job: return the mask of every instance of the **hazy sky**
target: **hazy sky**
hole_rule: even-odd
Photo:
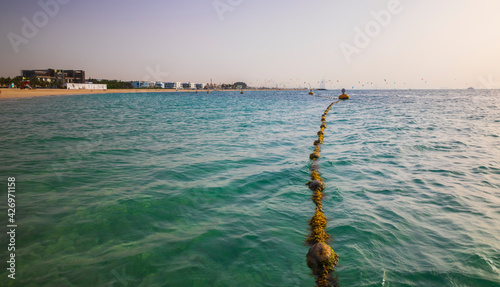
[[[207,82],[225,82],[244,81],[255,86],[303,87],[305,82],[317,87],[324,77],[327,81],[327,88],[433,88],[500,87],[500,0],[414,0],[359,0],[351,1],[329,0],[173,0],[166,1],[96,0],[43,0],[37,1],[1,0],[0,5],[0,76],[18,76],[21,69],[38,69],[53,68],[86,70],[87,77],[128,80],[149,80]]]

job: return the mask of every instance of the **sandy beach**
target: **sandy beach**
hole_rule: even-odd
[[[47,89],[25,90],[18,89],[0,88],[0,99],[5,98],[27,98],[31,97],[52,96],[71,95],[94,94],[124,93],[137,93],[178,92],[186,92],[195,93],[197,90],[180,90],[176,91],[171,89],[121,89],[95,90],[77,90],[55,89]],[[206,93],[206,90],[199,90],[198,93]],[[222,90],[225,91],[240,91],[238,90]],[[258,91],[256,90],[243,90],[246,91]],[[215,90],[209,90],[212,92]]]
[[[77,90],[55,89],[46,89],[26,90],[16,89],[2,88],[0,91],[0,98],[23,98],[30,97],[51,96],[70,95],[93,94],[116,93],[136,93],[169,92],[173,92],[176,90],[165,90],[153,89],[149,90],[143,89],[119,89],[97,90]]]

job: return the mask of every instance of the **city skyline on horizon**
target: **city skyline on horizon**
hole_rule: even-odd
[[[465,0],[440,2],[401,0],[344,2],[323,0],[310,3],[299,1],[277,1],[270,3],[262,1],[226,0],[207,1],[195,0],[164,3],[148,0],[140,3],[111,0],[104,2],[95,1],[47,0],[21,2],[10,0],[0,3],[0,51],[1,63],[0,76],[16,76],[20,70],[56,67],[85,70],[89,78],[129,81],[202,82],[228,83],[242,81],[253,87],[269,87],[290,88],[307,87],[318,88],[324,78],[327,89],[385,89],[487,88],[500,88],[500,33],[500,20],[495,14],[500,8],[500,3],[492,0],[482,0],[471,3]]]

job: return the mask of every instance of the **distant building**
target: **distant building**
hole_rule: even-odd
[[[190,83],[191,82],[187,83],[182,83],[183,90],[184,89],[196,89],[196,84],[194,83]]]
[[[67,83],[63,85],[69,90],[107,90],[107,85],[105,84],[95,84],[89,83],[85,84],[73,83]]]
[[[248,87],[246,83],[242,82],[237,82],[233,84],[235,88],[240,89],[247,89]]]
[[[30,79],[34,79],[45,82],[58,84],[73,83],[78,83],[85,84],[85,71],[81,70],[65,70],[48,69],[44,70],[21,70],[21,76]]]
[[[196,89],[204,89],[205,88],[207,84],[203,83],[199,84],[195,84]]]
[[[165,82],[164,84],[164,88],[167,89],[182,89],[183,87],[182,83],[180,82]]]
[[[156,82],[155,85],[158,89],[159,88],[164,89],[165,87],[165,86],[163,82]]]
[[[134,88],[150,88],[155,86],[156,84],[156,82],[148,81],[133,81],[131,83]]]

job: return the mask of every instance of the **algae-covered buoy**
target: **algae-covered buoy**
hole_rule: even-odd
[[[310,248],[309,251],[306,256],[308,266],[314,271],[314,270],[328,262],[332,260],[335,255],[335,254],[330,246],[325,243],[317,243]]]
[[[337,256],[330,246],[325,243],[315,243],[309,250],[306,256],[307,264],[315,276],[320,277],[325,276],[324,271],[331,273],[338,262],[338,258]],[[331,286],[329,283],[325,286]],[[331,278],[329,278],[323,278],[327,280]]]
[[[320,158],[320,154],[317,152],[312,153],[310,155],[310,159],[313,160]]]
[[[310,167],[311,172],[312,171],[317,171],[315,172],[319,171],[320,168],[317,162],[316,161],[312,163]]]
[[[324,182],[323,182],[319,180],[313,180],[307,183],[307,184],[310,190],[314,191],[318,189],[319,187],[322,190],[324,190],[325,185]]]

